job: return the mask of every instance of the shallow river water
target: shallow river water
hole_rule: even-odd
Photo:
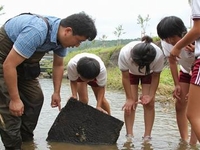
[[[134,125],[134,138],[132,143],[127,143],[125,136],[125,125],[123,126],[116,144],[114,145],[78,145],[66,143],[47,142],[46,140],[48,132],[59,112],[57,108],[51,108],[50,104],[51,100],[51,96],[53,89],[53,87],[51,79],[40,79],[41,85],[45,96],[45,100],[37,126],[35,130],[34,143],[23,143],[23,150],[191,150],[195,149],[196,150],[200,149],[199,144],[197,146],[193,147],[183,143],[179,140],[180,138],[175,118],[174,103],[166,103],[156,102],[155,108],[156,112],[155,116],[155,120],[152,132],[152,140],[148,143],[143,143],[142,136],[144,131],[143,116],[143,109],[141,105],[138,105],[136,112],[136,117]],[[123,92],[115,91],[106,91],[106,97],[109,101],[111,106],[111,115],[123,121],[123,112],[121,108],[125,100],[125,96]],[[68,81],[64,79],[62,86],[61,94],[62,100],[62,106],[65,106],[68,98],[70,97],[71,93]],[[89,88],[90,96],[89,105],[96,107],[96,101],[93,94]],[[0,150],[5,150],[2,143],[0,140]],[[158,97],[155,99],[159,99]]]

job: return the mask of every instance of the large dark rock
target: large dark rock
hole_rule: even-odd
[[[78,101],[76,99],[70,98],[65,107],[63,107],[53,124],[48,133],[47,141],[60,142],[76,143],[81,144],[115,144],[119,136],[120,132],[121,129],[124,123],[124,122],[120,120],[109,115],[103,113],[94,108],[93,107]]]

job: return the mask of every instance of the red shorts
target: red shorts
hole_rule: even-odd
[[[191,77],[188,73],[184,73],[184,72],[180,70],[179,75],[179,82],[182,82],[190,84]]]
[[[135,85],[139,85],[139,80],[141,83],[142,84],[151,84],[152,74],[144,75],[134,75],[130,73],[129,72],[130,82],[130,83]]]
[[[194,65],[192,71],[192,75],[190,83],[193,84],[200,86],[200,59],[196,59],[198,60],[195,60]]]
[[[92,80],[94,81],[89,81],[87,84],[93,87],[98,87],[98,84],[96,83],[96,79]],[[80,82],[84,82],[83,79],[82,81],[80,77],[75,81]]]

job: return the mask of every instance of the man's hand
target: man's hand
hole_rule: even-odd
[[[59,111],[61,110],[61,106],[60,102],[61,102],[60,94],[54,93],[52,96],[51,107],[53,108],[58,107]]]
[[[17,116],[22,116],[22,115],[24,112],[24,106],[23,102],[19,99],[17,100],[11,100],[9,104],[9,110],[12,115]]]

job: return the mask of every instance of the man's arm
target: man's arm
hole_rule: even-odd
[[[61,104],[60,103],[61,101],[60,92],[62,81],[64,69],[64,58],[57,56],[59,55],[54,54],[53,59],[53,77],[54,93],[53,91],[51,106],[54,107],[58,107],[60,111],[61,108]]]
[[[5,60],[3,64],[3,69],[5,82],[8,89],[9,97],[10,95],[10,101],[9,108],[11,113],[16,116],[20,116],[22,115],[24,110],[24,106],[20,98],[17,85],[17,74],[16,67],[24,61],[26,59],[21,56],[12,48],[10,52]]]

